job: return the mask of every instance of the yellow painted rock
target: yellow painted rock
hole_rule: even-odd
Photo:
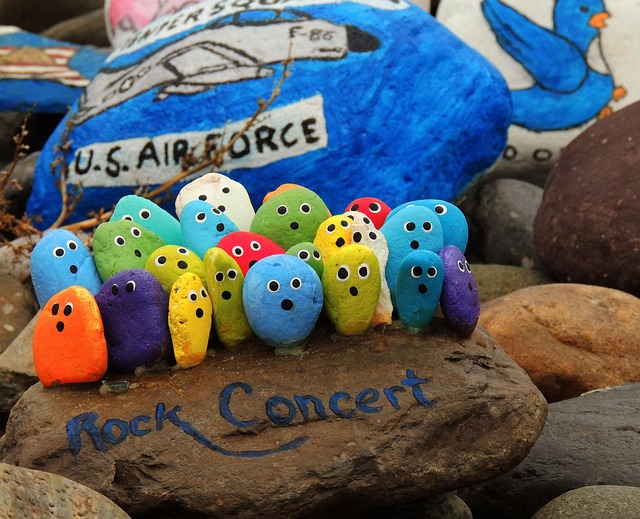
[[[321,223],[317,230],[316,236],[313,242],[319,249],[325,263],[331,259],[332,255],[339,251],[344,246],[352,243],[351,238],[351,228],[354,221],[343,215],[336,215],[327,219]]]
[[[205,273],[204,264],[201,258],[188,248],[174,245],[165,245],[155,250],[149,257],[146,263],[145,269],[153,274],[160,282],[167,294],[169,294],[172,286],[179,277],[185,273],[190,272],[205,280]]]

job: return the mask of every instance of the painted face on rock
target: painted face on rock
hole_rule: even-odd
[[[239,230],[236,224],[226,215],[218,209],[207,202],[197,200],[189,202],[185,205],[181,214],[180,224],[182,229],[183,245],[196,253],[199,257],[204,258],[206,251],[212,247],[216,247],[221,239],[232,232],[235,232]]]
[[[284,249],[268,238],[259,234],[251,232],[239,231],[227,235],[219,241],[218,247],[224,249],[237,263],[245,276],[250,268],[260,260],[269,256],[276,254],[285,254]]]
[[[480,313],[480,302],[476,283],[466,258],[458,248],[452,245],[448,245],[441,250],[439,255],[443,262],[445,274],[440,302],[445,321],[448,326],[464,337],[470,336],[476,327]]]
[[[167,244],[173,244],[180,245],[182,239],[181,235],[180,222],[165,210],[150,200],[136,195],[128,195],[121,198],[116,205],[109,221],[126,220],[134,222],[153,232],[157,235]]]
[[[193,252],[185,247],[172,245],[165,245],[155,250],[149,257],[144,268],[154,275],[160,282],[166,293],[168,294],[172,286],[179,277],[188,272],[195,274],[201,279],[205,279],[205,272],[203,260]]]

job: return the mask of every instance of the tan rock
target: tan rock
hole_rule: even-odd
[[[623,384],[640,380],[640,299],[620,291],[601,287],[573,284],[550,284],[525,288],[487,303],[481,309],[480,323],[491,333],[510,356],[523,368],[550,402],[571,398],[590,390]]]
[[[476,281],[481,303],[489,301],[526,287],[552,283],[553,281],[548,275],[541,271],[534,269],[509,265],[487,264],[473,264],[471,267]]]
[[[193,369],[129,377],[129,391],[100,392],[100,384],[47,388],[38,383],[27,391],[11,412],[2,453],[5,462],[50,470],[85,484],[106,495],[132,514],[152,513],[170,502],[177,516],[187,511],[213,517],[307,517],[350,516],[387,505],[426,499],[506,472],[524,458],[537,439],[546,418],[546,402],[526,375],[481,327],[465,341],[446,329],[439,318],[425,335],[410,335],[393,327],[358,338],[332,340],[328,326],[320,326],[310,337],[307,350],[303,356],[278,357],[263,342],[244,343],[230,351],[218,352]]]
[[[588,509],[589,517],[607,519],[637,519],[640,512],[640,488],[629,486],[603,485],[593,485],[572,490],[558,497],[546,505],[535,514],[533,519],[583,519]]]

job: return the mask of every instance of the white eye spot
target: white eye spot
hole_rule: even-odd
[[[232,280],[236,279],[236,278],[238,274],[236,270],[234,269],[229,269],[227,272],[227,274],[228,278]]]
[[[467,271],[467,272],[471,273],[471,269],[467,261],[465,261],[464,264]]]
[[[156,266],[161,267],[165,264],[167,260],[166,256],[162,255],[156,258],[154,262]]]
[[[121,219],[122,220],[133,221],[133,219],[131,215],[123,215]]]
[[[421,277],[423,273],[423,271],[422,267],[418,266],[413,266],[410,270],[411,276],[415,279],[417,279]]]
[[[462,272],[466,271],[465,270],[463,262],[460,260],[459,259],[457,263],[458,269]]]
[[[343,282],[350,278],[350,270],[348,266],[346,265],[341,265],[338,270],[336,275],[337,279],[339,282]]]
[[[119,90],[122,94],[123,93],[127,91],[134,85],[135,81],[136,80],[132,77],[127,77],[120,85]]]
[[[133,236],[137,238],[141,236],[142,233],[140,229],[136,227],[132,227],[130,230],[130,231]]]
[[[207,217],[206,214],[207,213],[201,212],[196,214],[196,222],[198,223],[202,223],[206,222]]]
[[[427,271],[427,276],[430,278],[434,278],[438,273],[437,269],[434,267],[429,267]]]
[[[267,283],[267,287],[269,291],[273,293],[277,292],[280,288],[280,284],[276,280],[272,280]]]
[[[319,261],[320,259],[321,261],[321,255],[319,251],[315,250],[314,250],[312,254],[315,259]]]
[[[447,213],[447,208],[445,205],[439,204],[434,207],[434,209],[435,213],[439,215],[443,215]]]
[[[77,243],[75,241],[71,240],[70,239],[67,243],[67,245],[68,249],[73,251],[77,249],[78,247]]]
[[[244,249],[240,246],[236,246],[232,248],[232,254],[237,257],[241,257],[244,253]]]
[[[255,241],[251,241],[250,244],[251,249],[255,251],[259,251],[261,248],[261,247],[260,243],[254,240]]]
[[[414,230],[415,230],[416,226],[414,222],[406,222],[404,226],[405,231],[410,232]]]
[[[61,258],[65,255],[65,251],[63,247],[56,247],[53,251],[53,255],[56,257]]]
[[[131,280],[127,282],[125,286],[125,290],[130,293],[135,291],[136,287],[136,285],[135,281]]]
[[[189,250],[183,247],[179,247],[178,249],[177,247],[177,252],[182,255],[186,255],[185,256],[189,255]]]
[[[302,285],[302,281],[298,278],[296,277],[291,280],[290,285],[294,290],[298,290]]]
[[[198,297],[198,295],[196,291],[194,290],[190,290],[188,293],[188,298],[193,302],[197,301]]]
[[[146,220],[150,218],[151,214],[149,210],[147,209],[141,209],[139,213],[140,218],[144,220]]]
[[[299,208],[301,212],[307,214],[311,212],[311,206],[307,203],[302,203]]]
[[[201,288],[200,293],[201,297],[203,298],[207,298],[207,294],[205,290],[203,289],[205,288]]]
[[[365,263],[363,263],[359,265],[358,270],[358,275],[360,279],[364,280],[368,278],[370,273],[370,269],[368,265]]]
[[[282,216],[286,214],[287,214],[288,210],[287,206],[283,205],[279,205],[276,210],[278,214],[278,215]]]
[[[123,236],[122,236],[119,235],[114,238],[114,242],[116,245],[121,247],[125,245],[125,240]]]

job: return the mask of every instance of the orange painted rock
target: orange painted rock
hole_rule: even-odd
[[[49,299],[36,323],[33,340],[33,354],[36,373],[41,382],[46,386],[98,381],[105,374],[107,367],[107,348],[102,321],[98,306],[93,296],[85,287],[72,286],[59,292]]]

